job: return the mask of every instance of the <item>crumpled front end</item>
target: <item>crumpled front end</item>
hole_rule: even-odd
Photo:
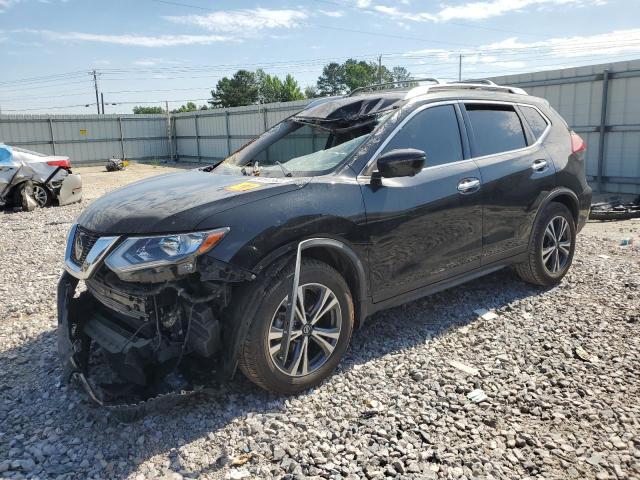
[[[172,279],[160,277],[160,281],[143,283],[121,280],[103,261],[123,241],[118,237],[103,237],[75,226],[68,240],[66,269],[58,284],[58,348],[64,364],[64,380],[77,379],[97,404],[105,405],[131,404],[173,392],[184,394],[221,370],[223,361],[223,313],[230,300],[231,283],[249,278],[245,272],[234,272],[228,267],[208,259],[199,259],[199,271]],[[80,279],[87,288],[78,294]],[[204,277],[219,279],[205,282]],[[220,280],[224,270],[225,281]]]

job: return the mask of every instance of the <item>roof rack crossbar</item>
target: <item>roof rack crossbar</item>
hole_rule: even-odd
[[[407,79],[393,82],[389,82],[371,85],[370,86],[360,87],[353,90],[346,97],[350,97],[362,92],[396,85],[411,84],[421,82],[431,82],[437,85],[444,84],[440,79],[434,78],[429,77],[427,78]]]

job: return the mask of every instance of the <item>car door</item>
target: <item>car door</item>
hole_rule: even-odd
[[[480,202],[480,173],[474,162],[468,158],[468,145],[459,106],[455,103],[429,104],[419,107],[405,118],[377,151],[365,173],[375,170],[375,161],[378,156],[395,149],[414,148],[427,152],[425,168],[413,177],[385,178],[371,180],[368,176],[359,177],[366,210],[368,237],[371,241],[369,256],[371,289],[375,303],[480,266],[482,213]]]
[[[482,239],[483,246],[482,263],[486,265],[524,251],[527,246],[531,228],[539,202],[555,185],[555,168],[540,140],[536,139],[517,106],[505,102],[464,102],[467,126],[472,154],[480,170],[482,185],[483,226]]]

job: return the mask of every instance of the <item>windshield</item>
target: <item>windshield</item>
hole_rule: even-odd
[[[373,131],[389,115],[379,115],[368,119],[360,119],[350,124],[341,123],[320,126],[304,121],[288,120],[277,126],[263,137],[259,138],[225,160],[215,171],[220,173],[267,176],[271,177],[312,176],[327,173],[334,169],[363,144]]]

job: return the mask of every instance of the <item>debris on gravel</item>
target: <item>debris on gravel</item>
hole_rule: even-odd
[[[547,290],[524,284],[508,269],[421,300],[374,315],[353,336],[350,349],[334,375],[317,388],[293,397],[274,397],[240,377],[217,386],[213,394],[192,397],[167,411],[155,413],[125,426],[89,403],[84,393],[61,384],[56,348],[55,287],[60,273],[66,233],[81,209],[95,196],[145,174],[161,173],[164,169],[134,165],[124,172],[105,173],[109,183],[96,173],[83,178],[88,199],[79,205],[0,215],[0,441],[0,478],[92,478],[167,479],[320,478],[349,479],[394,477],[424,479],[632,479],[640,477],[640,249],[637,242],[621,248],[620,238],[639,238],[640,218],[609,224],[589,223],[579,237],[573,267],[560,285]],[[476,313],[480,308],[496,314],[487,318]],[[479,390],[488,398],[474,403]]]

